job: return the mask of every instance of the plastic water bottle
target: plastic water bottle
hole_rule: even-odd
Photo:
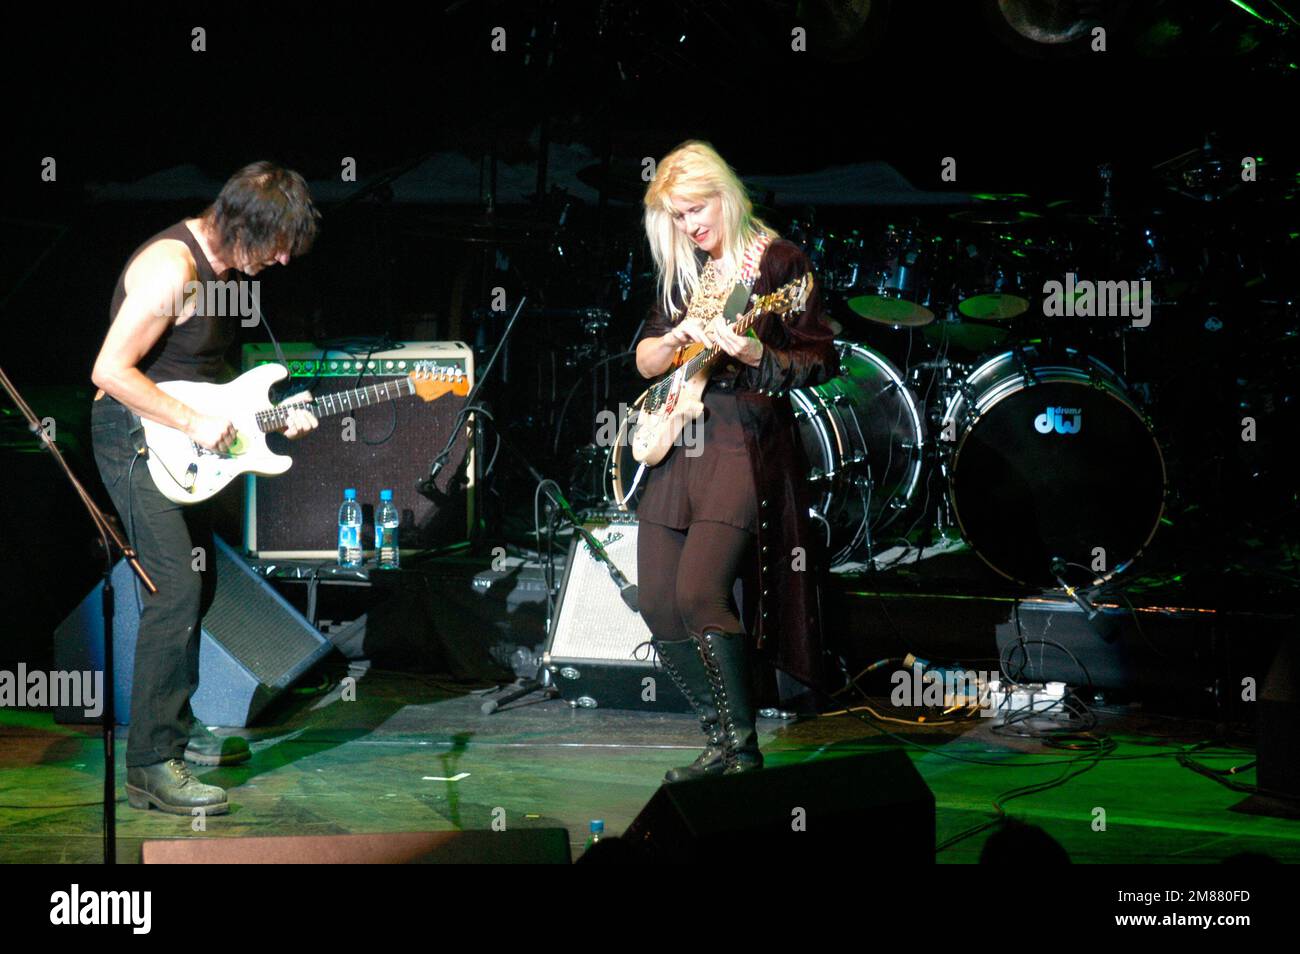
[[[590,834],[584,846],[584,851],[590,848],[601,840],[604,833],[604,821],[600,819],[590,821]]]
[[[375,516],[375,548],[379,566],[386,569],[398,568],[400,564],[398,529],[400,521],[400,514],[392,502],[393,492],[389,489],[383,489],[380,494],[381,504]]]
[[[346,567],[362,567],[361,533],[362,523],[362,510],[356,499],[357,491],[353,487],[344,490],[344,501],[339,512],[338,525],[339,565]]]

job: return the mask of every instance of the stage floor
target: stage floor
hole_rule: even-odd
[[[699,747],[699,731],[689,715],[570,708],[563,700],[524,701],[491,716],[479,713],[485,695],[416,675],[370,671],[357,682],[357,701],[343,701],[336,690],[294,694],[274,709],[259,728],[243,731],[255,752],[250,763],[232,768],[195,769],[202,779],[230,789],[231,814],[207,819],[206,837],[225,837],[491,828],[495,809],[504,809],[507,826],[563,826],[569,831],[575,858],[581,854],[590,819],[604,818],[607,833],[618,834],[632,821],[658,786],[665,768],[690,761]],[[1242,852],[1261,852],[1283,861],[1300,862],[1300,820],[1249,813],[1249,798],[1179,764],[1176,753],[1213,736],[1213,725],[1113,709],[1100,711],[1097,733],[1110,736],[1118,746],[1103,758],[994,735],[988,720],[974,719],[952,726],[920,727],[888,724],[894,739],[850,716],[760,721],[761,742],[771,766],[899,746],[906,749],[936,797],[938,862],[976,862],[987,830],[944,847],[945,841],[993,818],[998,795],[1070,774],[1065,784],[1006,802],[1008,814],[1043,827],[1080,863],[1174,862],[1213,863]],[[93,727],[57,725],[48,711],[1,710],[0,720],[0,862],[94,862],[100,859],[101,740]],[[138,863],[144,839],[196,836],[189,818],[132,810],[125,804],[119,760],[118,860]],[[1250,762],[1253,751],[1221,743],[1196,753],[1199,762],[1221,770]],[[1105,831],[1093,830],[1098,808],[1105,811]],[[889,715],[887,700],[873,700],[875,709]],[[1253,769],[1234,778],[1252,784]]]

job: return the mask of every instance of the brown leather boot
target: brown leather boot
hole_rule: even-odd
[[[198,781],[182,759],[173,759],[144,767],[128,767],[126,789],[129,804],[132,808],[143,809],[155,808],[171,814],[192,815],[197,808],[207,815],[224,814],[230,809],[225,789]]]

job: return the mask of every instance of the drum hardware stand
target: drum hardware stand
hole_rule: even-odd
[[[1103,184],[1103,192],[1101,206],[1101,216],[1106,219],[1113,218],[1113,204],[1111,186],[1111,181],[1113,177],[1113,169],[1111,163],[1107,162],[1098,167],[1098,174]]]
[[[859,477],[854,480],[854,486],[858,488],[864,497],[863,509],[865,517],[862,525],[863,538],[859,546],[865,546],[866,564],[871,569],[875,569],[875,549],[871,526],[871,522],[869,518],[871,497],[874,490],[874,481],[869,475],[865,477]]]

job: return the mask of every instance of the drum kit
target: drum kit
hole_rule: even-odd
[[[1066,274],[1117,274],[1104,261],[1082,262],[1068,231],[1047,226],[1047,214],[1027,209],[1027,195],[981,195],[975,208],[949,214],[940,229],[914,222],[886,225],[875,242],[853,233],[846,239],[796,227],[796,233],[823,263],[823,291],[842,322],[841,377],[793,395],[816,495],[812,516],[825,527],[832,566],[858,559],[870,565],[886,543],[909,543],[910,533],[925,521],[943,537],[951,526],[989,567],[1005,578],[1027,586],[1053,586],[1062,565],[1096,583],[1122,572],[1152,539],[1162,514],[1165,492],[1165,461],[1143,406],[1120,374],[1095,355],[1064,345],[1060,327],[1051,327],[1043,313],[1043,285]],[[1164,261],[1148,262],[1145,278],[1168,278]],[[903,517],[910,518],[906,533],[897,531]],[[1094,328],[1115,332],[1115,322]]]

